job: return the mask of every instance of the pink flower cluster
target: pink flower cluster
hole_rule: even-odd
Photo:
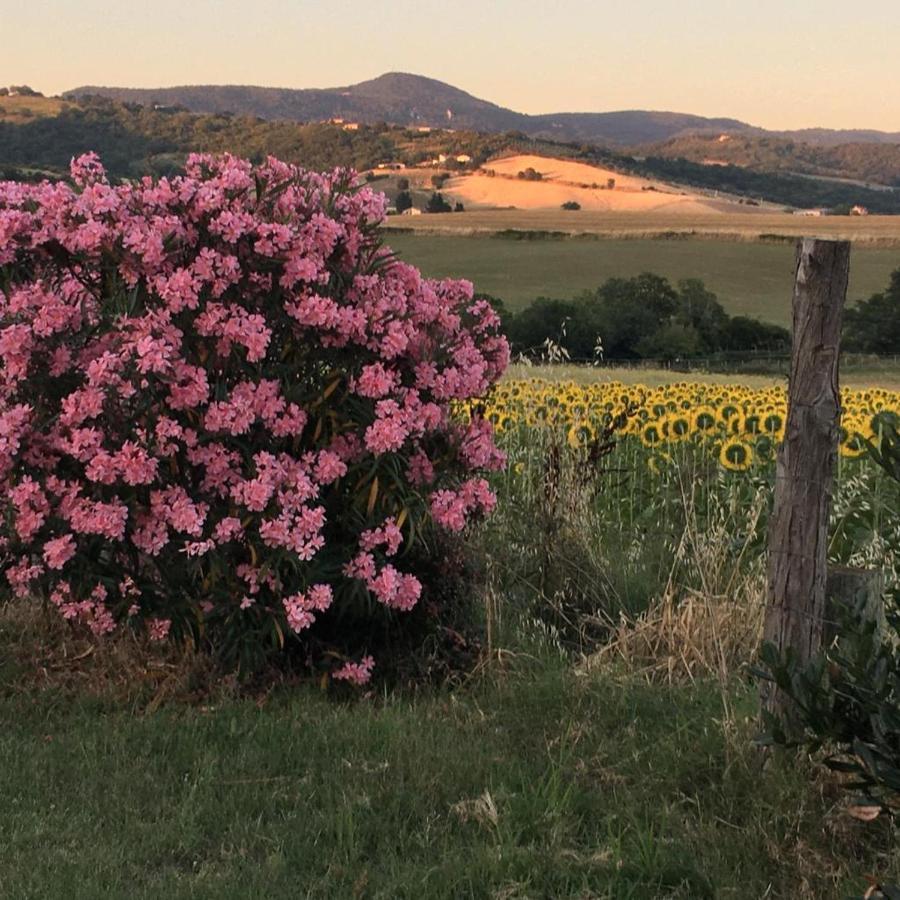
[[[372,656],[366,656],[358,663],[348,662],[333,672],[332,677],[336,680],[345,680],[357,686],[362,686],[366,684],[370,681],[375,662]]]
[[[463,281],[428,281],[409,265],[387,261],[377,233],[386,201],[343,170],[317,175],[271,158],[259,167],[230,156],[191,155],[181,176],[111,185],[97,157],[89,153],[72,163],[72,183],[0,183],[0,479],[7,510],[0,531],[0,568],[14,596],[43,592],[65,617],[103,635],[127,620],[159,641],[204,618],[271,634],[271,619],[300,634],[362,582],[381,605],[409,611],[421,598],[422,583],[395,563],[407,520],[417,536],[430,521],[454,531],[493,508],[494,498],[479,472],[504,465],[488,423],[478,418],[462,427],[451,416],[451,404],[485,394],[508,363],[508,348],[493,310]],[[346,664],[335,676],[364,684],[374,662]]]

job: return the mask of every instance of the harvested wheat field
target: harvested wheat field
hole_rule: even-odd
[[[615,212],[649,212],[662,211],[688,215],[744,210],[736,200],[723,199],[663,182],[622,174],[612,170],[574,161],[530,155],[515,155],[491,161],[478,171],[450,179],[445,186],[445,192],[460,200],[469,208],[559,209],[563,203],[575,201],[585,210]],[[517,174],[530,169],[541,174],[540,180],[519,178]]]

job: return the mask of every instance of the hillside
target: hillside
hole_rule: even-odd
[[[339,118],[355,122],[448,127],[489,132],[520,131],[530,136],[559,140],[623,146],[664,141],[677,136],[699,132],[767,134],[765,130],[731,118],[712,118],[677,112],[636,110],[603,112],[565,112],[531,115],[504,108],[440,81],[408,73],[392,72],[358,84],[328,89],[300,89],[229,85],[196,85],[160,88],[135,88],[86,85],[67,92],[65,97],[102,96],[124,102],[184,108],[199,113],[228,112],[273,120],[282,119],[307,122]],[[816,128],[792,132],[779,132],[770,134],[818,145],[866,142],[899,143],[900,134],[866,130],[836,130]]]
[[[641,154],[669,159],[683,159],[706,165],[732,165],[772,172],[793,173],[857,180],[875,185],[900,186],[900,143],[852,143],[822,146],[771,136],[720,133],[686,135],[638,148]]]
[[[664,211],[683,215],[744,210],[735,200],[716,200],[712,196],[684,189],[657,180],[638,177],[578,161],[523,154],[516,154],[488,162],[482,170],[452,178],[444,184],[444,192],[454,199],[462,201],[467,209],[492,208],[513,208],[521,210],[559,209],[564,202],[576,201],[583,210],[614,212],[653,212]],[[540,173],[540,179],[519,178],[519,173],[530,169]]]
[[[112,176],[119,178],[176,173],[189,151],[231,152],[257,161],[271,154],[316,170],[348,165],[364,172],[380,165],[423,167],[425,189],[430,188],[431,175],[443,170],[454,176],[460,169],[471,172],[492,159],[505,155],[528,154],[579,161],[614,173],[581,179],[581,184],[603,183],[609,177],[637,176],[649,181],[691,186],[703,194],[724,193],[754,202],[764,201],[787,206],[849,207],[863,203],[872,213],[900,214],[900,191],[878,190],[779,172],[763,172],[739,165],[715,166],[658,156],[641,159],[587,142],[566,142],[530,137],[520,132],[493,133],[462,129],[421,129],[379,124],[348,129],[341,124],[292,122],[225,113],[196,114],[174,107],[156,108],[95,97],[74,102],[50,98],[27,98],[32,105],[14,109],[0,104],[0,177],[27,179],[64,176],[71,158],[90,149],[99,153]],[[592,209],[606,209],[609,195],[553,197],[544,189],[538,208],[574,199]],[[458,185],[461,200],[476,205],[497,205],[496,199],[478,196],[475,182]],[[535,208],[524,197],[505,204]],[[640,209],[656,205],[644,197]],[[457,155],[470,158],[464,165],[454,160]]]
[[[67,97],[102,96],[125,102],[153,106],[179,106],[194,112],[211,113],[229,112],[271,119],[315,121],[339,118],[349,121],[460,128],[491,132],[516,130],[534,136],[566,141],[587,141],[616,145],[662,140],[675,135],[700,129],[743,130],[752,127],[733,119],[711,119],[682,113],[635,111],[592,113],[557,113],[537,115],[522,114],[478,98],[448,84],[422,76],[394,72],[354,85],[329,89],[294,89],[247,86],[187,86],[145,89],[84,85],[66,93]]]

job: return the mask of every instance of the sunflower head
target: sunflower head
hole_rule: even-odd
[[[747,471],[753,463],[754,452],[751,443],[737,436],[732,436],[723,442],[719,455],[719,462],[726,469],[733,471]]]

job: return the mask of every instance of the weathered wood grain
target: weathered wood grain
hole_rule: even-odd
[[[828,527],[838,436],[840,405],[838,366],[842,317],[849,274],[850,243],[804,238],[798,243],[793,303],[792,358],[785,437],[777,455],[774,505],[769,534],[768,589],[764,639],[783,651],[791,648],[802,665],[821,648],[825,615]],[[768,684],[762,688],[762,706],[783,717],[791,715],[786,699]]]

